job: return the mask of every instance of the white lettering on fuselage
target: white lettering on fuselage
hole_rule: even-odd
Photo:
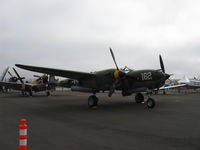
[[[153,79],[152,78],[152,73],[150,72],[143,72],[145,73],[141,73],[141,79],[144,81]]]

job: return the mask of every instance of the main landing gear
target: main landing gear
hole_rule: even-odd
[[[154,108],[155,104],[156,104],[155,100],[148,95],[148,99],[145,101],[144,102],[144,97],[142,93],[137,93],[135,97],[136,104],[137,102],[138,104],[141,103],[146,103],[144,104],[148,107],[147,108],[151,109]],[[88,104],[89,108],[96,108],[98,104],[98,97],[97,99],[96,95],[93,95],[89,96],[88,100]]]
[[[28,90],[30,91],[24,91],[20,92],[22,93],[22,96],[28,96],[32,97],[33,95],[33,94],[32,90]]]
[[[156,103],[155,100],[148,95],[148,98],[146,102],[145,103],[148,109],[149,108],[151,109],[154,108]],[[136,103],[144,103],[144,97],[142,93],[138,93],[135,95],[135,99]]]
[[[94,95],[90,95],[92,96],[89,96],[88,100],[88,104],[89,108],[95,108],[98,104],[98,98]]]

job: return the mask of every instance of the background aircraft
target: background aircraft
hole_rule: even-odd
[[[98,102],[98,98],[96,97],[96,93],[103,91],[108,91],[108,96],[112,96],[115,90],[120,90],[123,96],[128,96],[134,93],[137,93],[135,97],[136,103],[140,103],[144,102],[144,96],[139,92],[145,92],[149,95],[146,102],[147,108],[153,108],[155,105],[155,99],[151,98],[149,93],[156,89],[160,88],[171,75],[165,73],[165,70],[162,58],[163,57],[159,56],[161,69],[156,70],[152,69],[142,70],[130,70],[127,72],[119,69],[114,56],[112,49],[110,49],[110,52],[116,67],[116,69],[108,69],[91,73],[81,72],[66,70],[57,69],[41,67],[16,64],[17,67],[28,70],[43,73],[69,78],[75,80],[76,84],[71,86],[71,90],[74,91],[89,92],[94,94],[88,97],[88,106],[91,107],[97,106]]]
[[[17,71],[13,68],[14,71],[17,76],[17,77],[12,76],[12,74],[10,74],[12,80],[9,80],[9,82],[2,81],[0,82],[0,86],[4,86],[10,89],[21,91],[23,95],[25,95],[29,94],[31,97],[33,92],[38,92],[45,91],[47,96],[49,96],[51,90],[55,90],[56,83],[55,78],[55,76],[50,76],[49,78],[46,74],[42,76],[36,76],[39,78],[34,81],[30,83],[26,82],[23,81],[24,77],[20,77],[20,76]],[[19,79],[20,83],[16,81],[18,81]]]
[[[184,74],[183,78],[177,81],[176,80],[174,85],[173,83],[167,85],[160,88],[160,90],[173,89],[179,89],[179,93],[181,89],[184,88],[184,90],[187,89],[196,89],[200,88],[200,80],[196,79],[197,78],[191,79],[190,79],[186,76]]]
[[[190,79],[186,76],[185,76],[180,80],[177,82],[181,85],[183,86],[181,87],[186,87],[191,89],[195,89],[200,88],[200,80],[193,78],[195,79]]]

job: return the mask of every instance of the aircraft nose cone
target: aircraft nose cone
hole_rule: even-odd
[[[167,80],[170,76],[170,75],[165,73],[165,80]]]

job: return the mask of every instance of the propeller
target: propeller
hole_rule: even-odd
[[[114,92],[116,88],[119,84],[120,80],[124,78],[126,75],[125,73],[120,70],[119,69],[119,68],[116,62],[114,54],[111,48],[110,47],[110,52],[116,67],[116,71],[115,69],[113,76],[114,74],[114,81],[110,88],[110,90],[108,96],[111,97]]]
[[[170,74],[165,73],[165,69],[162,57],[160,56],[162,55],[159,55],[160,65],[161,69],[165,76],[165,80],[170,79],[168,78],[172,75]]]
[[[161,68],[163,73],[165,73],[165,69],[163,61],[161,55],[159,55],[160,65]]]
[[[9,82],[17,82],[18,81],[17,77],[13,76],[8,70],[8,74],[10,75]]]
[[[14,76],[8,71],[8,74],[12,77]]]
[[[118,66],[116,62],[114,54],[111,48],[110,47],[110,52],[114,62],[117,69],[118,70],[119,70]]]
[[[110,52],[116,67],[116,70],[114,72],[114,78],[116,79],[120,79],[124,78],[126,74],[120,70],[119,69],[117,64],[115,58],[114,54],[111,48],[110,47]]]
[[[23,85],[23,82],[24,84],[23,79],[26,79],[24,77],[20,77],[20,76],[16,70],[15,69],[14,67],[13,69],[14,71],[17,76],[17,77]]]

